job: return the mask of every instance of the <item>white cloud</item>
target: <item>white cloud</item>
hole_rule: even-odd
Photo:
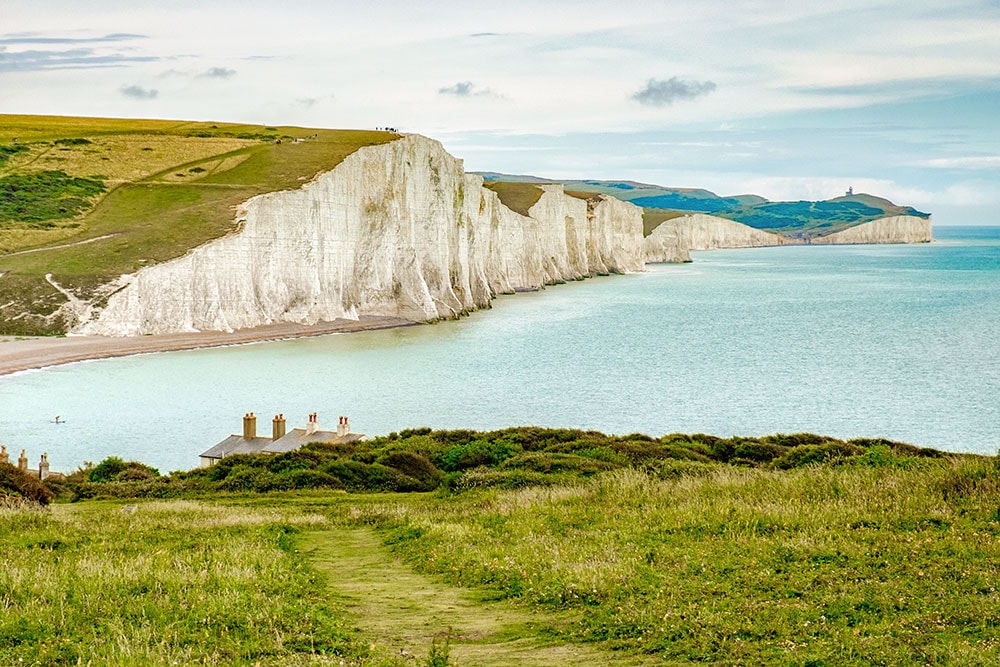
[[[982,170],[980,169],[996,169],[1000,168],[1000,155],[992,156],[973,156],[959,157],[937,158],[928,160],[922,163],[925,166],[937,168]]]

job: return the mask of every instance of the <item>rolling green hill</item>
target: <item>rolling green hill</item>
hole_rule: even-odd
[[[233,229],[236,206],[257,194],[298,187],[319,173],[332,168],[360,147],[393,141],[398,135],[386,132],[316,129],[203,122],[0,115],[0,334],[39,334],[63,332],[65,325],[55,312],[67,299],[46,277],[80,298],[89,298],[97,287],[145,265],[170,260]]]
[[[567,189],[604,193],[643,207],[647,212],[644,218],[646,236],[662,221],[689,213],[705,213],[732,220],[753,227],[794,237],[813,237],[831,234],[852,226],[887,216],[910,215],[927,218],[928,214],[906,206],[899,206],[886,199],[866,194],[853,194],[823,201],[772,202],[758,195],[743,195],[723,197],[704,189],[671,188],[628,181],[568,180],[560,181]],[[495,187],[495,183],[516,183],[523,184],[555,182],[531,176],[511,175],[488,172],[481,172],[489,187]]]

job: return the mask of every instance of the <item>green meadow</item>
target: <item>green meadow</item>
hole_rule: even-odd
[[[0,606],[0,664],[490,665],[683,664],[770,665],[992,665],[1000,648],[1000,469],[993,457],[947,454],[883,440],[841,441],[807,434],[747,438],[611,436],[590,432],[525,428],[491,432],[412,430],[347,448],[315,445],[285,455],[230,457],[208,469],[163,475],[143,465],[110,459],[41,490],[5,468],[6,509],[0,510]]]
[[[297,187],[332,168],[360,147],[392,141],[399,135],[384,132],[260,126],[222,123],[0,115],[0,305],[0,334],[39,334],[63,332],[66,323],[53,314],[66,299],[45,276],[83,300],[92,297],[98,287],[144,266],[172,259],[235,228],[237,206],[254,195]]]

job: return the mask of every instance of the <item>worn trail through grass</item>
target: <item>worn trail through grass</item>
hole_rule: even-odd
[[[365,529],[336,529],[310,533],[303,543],[315,566],[326,574],[331,592],[346,600],[348,610],[357,616],[357,626],[368,642],[381,646],[391,655],[424,659],[435,637],[440,643],[450,630],[450,656],[454,664],[462,666],[520,665],[529,666],[614,664],[618,666],[652,664],[640,657],[619,654],[592,646],[562,643],[547,630],[575,621],[573,616],[533,612],[504,602],[484,601],[468,590],[452,587],[433,578],[416,573],[384,547],[372,531]]]

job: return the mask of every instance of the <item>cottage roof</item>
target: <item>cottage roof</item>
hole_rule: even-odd
[[[318,430],[308,435],[306,429],[295,428],[277,440],[273,441],[261,451],[268,453],[282,453],[299,449],[306,444],[315,442],[328,444],[341,443],[352,443],[364,438],[363,434],[350,433],[340,436],[334,431]]]
[[[351,444],[361,441],[366,435],[351,432],[339,437],[335,431],[317,431],[307,435],[305,429],[295,428],[277,440],[261,437],[250,439],[245,439],[240,435],[231,435],[201,454],[201,458],[214,459],[220,459],[234,454],[281,453],[298,450],[306,444],[314,442],[333,444],[338,443]]]
[[[240,435],[231,435],[208,450],[201,454],[201,458],[211,458],[220,459],[235,454],[252,454],[259,453],[266,447],[274,442],[269,438],[260,437],[249,439],[245,439]]]

